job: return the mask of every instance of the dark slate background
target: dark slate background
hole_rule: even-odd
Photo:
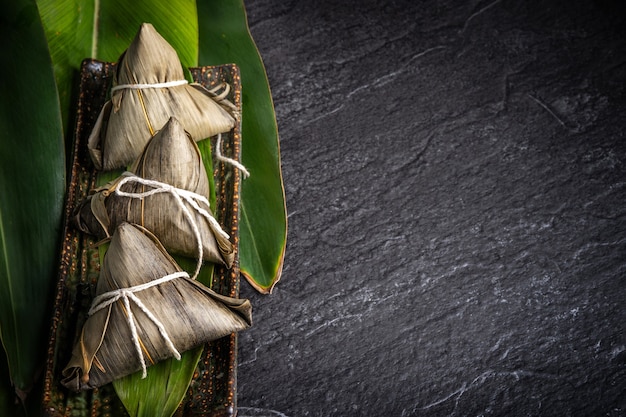
[[[239,416],[626,416],[626,278],[626,22],[618,1],[427,1],[247,0],[250,27],[264,60],[273,92],[281,139],[282,162],[289,217],[288,245],[282,280],[269,297],[257,294],[244,282],[241,295],[254,301],[255,327],[239,335]]]

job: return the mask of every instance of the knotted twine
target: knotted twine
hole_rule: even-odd
[[[99,295],[93,300],[92,305],[88,313],[90,316],[116,302],[121,299],[127,312],[127,320],[131,333],[131,338],[141,365],[142,371],[142,379],[147,376],[146,364],[140,343],[134,316],[131,309],[130,300],[134,302],[156,326],[170,351],[178,361],[182,357],[171,340],[161,321],[157,319],[134,293],[139,292],[144,290],[181,277],[189,277],[187,272],[182,271],[170,274],[163,277],[146,283],[131,287],[113,290]]]
[[[191,279],[195,279],[200,271],[203,253],[202,238],[197,224],[191,212],[183,202],[186,202],[201,215],[206,218],[225,239],[229,239],[229,235],[221,229],[219,224],[212,215],[201,207],[197,202],[204,203],[210,208],[210,203],[204,196],[157,181],[142,178],[132,174],[127,175],[119,183],[115,191],[118,196],[140,199],[160,193],[168,193],[173,196],[189,222],[191,226],[198,245],[198,260],[195,272]],[[134,293],[153,287],[180,277],[189,277],[188,273],[183,271],[174,273],[152,281],[132,287],[117,289],[101,294],[94,299],[88,313],[90,316],[121,299],[127,311],[128,324],[131,331],[131,338],[141,364],[142,372],[142,379],[146,377],[147,371],[144,357],[141,347],[133,313],[130,306],[130,299],[134,302],[156,326],[169,349],[176,359],[180,359],[180,354],[174,345],[163,325],[141,301]],[[120,190],[123,185],[132,182],[154,188],[144,192],[128,192]]]
[[[134,90],[142,90],[148,88],[161,88],[176,87],[180,85],[184,85],[190,83],[186,80],[176,80],[162,83],[144,84],[121,84],[111,88],[111,93],[121,90],[127,89]],[[240,170],[244,177],[247,178],[250,176],[250,172],[240,162],[222,155],[222,134],[218,133],[215,145],[215,156],[218,160],[231,165]],[[225,97],[230,89],[230,85],[226,83],[227,89],[223,94]],[[219,95],[218,99],[223,99],[222,95]],[[208,91],[213,92],[213,89]],[[215,88],[221,87],[219,86]]]
[[[195,271],[191,279],[196,279],[202,266],[203,252],[202,238],[197,223],[188,207],[183,203],[186,202],[198,213],[205,218],[213,227],[215,232],[220,234],[226,241],[230,238],[228,234],[224,232],[215,218],[207,211],[201,207],[198,203],[204,203],[210,208],[210,204],[207,198],[191,191],[177,188],[169,184],[153,180],[145,179],[132,174],[124,177],[119,183],[114,193],[119,196],[133,198],[142,200],[146,197],[161,193],[168,193],[173,197],[183,212],[191,227],[197,242],[198,259]],[[132,182],[154,188],[144,192],[130,192],[122,191],[121,188],[124,184]]]
[[[145,89],[168,88],[188,84],[187,80],[184,79],[180,80],[176,80],[167,82],[157,83],[120,84],[111,88],[111,93],[125,89],[131,89],[138,90]],[[245,179],[251,175],[244,165],[234,159],[222,155],[221,150],[221,133],[218,133],[215,150],[215,155],[218,160],[234,166],[241,171]],[[228,87],[222,95],[216,96],[220,101],[227,95],[230,90],[230,84],[223,83]],[[222,87],[217,85],[216,89]],[[214,90],[209,90],[212,94]]]

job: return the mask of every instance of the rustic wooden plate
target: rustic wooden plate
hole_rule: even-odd
[[[87,150],[87,140],[99,113],[107,98],[107,92],[115,70],[115,64],[85,59],[81,67],[75,132],[65,212],[62,248],[45,377],[43,405],[45,416],[115,417],[128,415],[110,383],[96,390],[77,393],[68,390],[60,384],[61,372],[69,360],[77,331],[81,327],[94,294],[100,267],[98,249],[93,247],[94,239],[72,228],[68,221],[73,210],[95,185],[96,173]],[[237,338],[235,334],[207,344],[186,396],[175,416],[232,416],[236,414],[236,355]],[[221,294],[236,297],[239,291],[238,222],[239,216],[240,172],[230,166],[216,163],[214,173],[217,197],[217,219],[229,235],[237,251],[233,268],[216,267],[212,288]],[[189,69],[195,81],[209,88],[224,82],[230,83],[231,91],[228,98],[241,112],[241,87],[239,70],[234,64]],[[224,155],[240,161],[241,144],[240,123],[228,135],[222,135]]]

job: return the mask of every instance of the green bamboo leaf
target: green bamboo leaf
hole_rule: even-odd
[[[37,0],[54,65],[65,129],[71,131],[73,99],[77,76],[82,60],[86,58],[93,58],[116,63],[120,55],[128,46],[142,23],[151,22],[156,29],[177,51],[184,68],[197,65],[198,31],[195,0],[174,0],[162,1],[140,0]]]
[[[171,358],[149,367],[147,377],[143,380],[140,372],[124,377],[113,382],[116,392],[123,402],[130,416],[163,417],[169,417],[174,414],[185,395],[203,350],[203,346],[181,354],[181,361]]]
[[[0,56],[0,174],[0,288],[0,337],[6,353],[10,374],[18,395],[23,397],[32,385],[36,375],[42,368],[46,350],[52,294],[56,276],[59,237],[65,184],[64,156],[61,115],[50,56],[36,5],[33,0],[16,0],[3,3],[0,15],[0,41],[3,45],[3,52]]]
[[[217,0],[209,2],[198,2],[198,9],[200,40],[199,65],[215,65],[235,62],[240,67],[242,84],[242,138],[243,163],[252,175],[243,181],[240,208],[240,256],[241,272],[256,289],[264,293],[270,292],[281,276],[286,242],[287,220],[280,164],[280,155],[277,126],[269,85],[262,61],[249,31],[243,0]]]
[[[79,70],[82,60],[89,57],[111,62],[116,62],[122,52],[126,50],[143,21],[152,23],[159,33],[176,49],[184,68],[197,65],[198,36],[196,6],[194,0],[172,0],[156,2],[145,0],[132,1],[122,0],[38,0],[55,68],[55,74],[59,87],[66,130],[72,131],[71,121],[74,81]],[[180,362],[167,361],[152,368],[145,380],[139,380],[133,375],[114,384],[118,394],[131,416],[170,416],[183,399],[202,349],[184,354]]]

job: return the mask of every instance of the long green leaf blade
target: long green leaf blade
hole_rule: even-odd
[[[280,278],[286,245],[287,223],[284,192],[281,173],[278,134],[274,109],[266,73],[260,56],[248,29],[244,5],[241,0],[217,0],[198,3],[199,29],[200,33],[199,60],[200,65],[215,65],[235,62],[241,69],[243,114],[242,121],[242,161],[252,175],[243,181],[241,194],[240,219],[240,256],[241,272],[255,288],[264,293],[269,292]]]
[[[71,137],[73,119],[69,109],[75,94],[77,74],[83,59],[91,57],[94,37],[94,24],[96,9],[96,1],[73,0],[37,0],[38,5],[53,62],[55,75],[60,99],[64,130],[68,139]]]
[[[113,382],[116,392],[123,402],[130,416],[161,417],[169,417],[174,414],[185,395],[203,350],[202,346],[183,353],[180,360],[171,358],[156,364],[148,368],[148,373],[146,379],[141,379],[141,371],[120,379]]]
[[[50,46],[61,96],[67,99],[61,106],[67,120],[71,120],[74,105],[71,101],[73,82],[83,59],[91,57],[115,63],[129,45],[143,22],[152,23],[156,29],[176,50],[184,68],[197,65],[198,41],[197,14],[194,0],[170,0],[166,2],[114,0],[39,0],[43,20]],[[131,416],[170,416],[183,399],[202,349],[184,354],[180,362],[173,363],[169,361],[153,366],[146,379],[142,380],[133,375],[116,382],[114,387]]]
[[[55,281],[65,181],[64,152],[61,116],[50,56],[36,5],[33,0],[17,0],[4,3],[0,17],[0,41],[3,45],[3,52],[0,56],[0,174],[0,277],[0,336],[4,347],[13,384],[22,396],[32,386],[35,376],[43,365],[45,354],[53,286]]]

